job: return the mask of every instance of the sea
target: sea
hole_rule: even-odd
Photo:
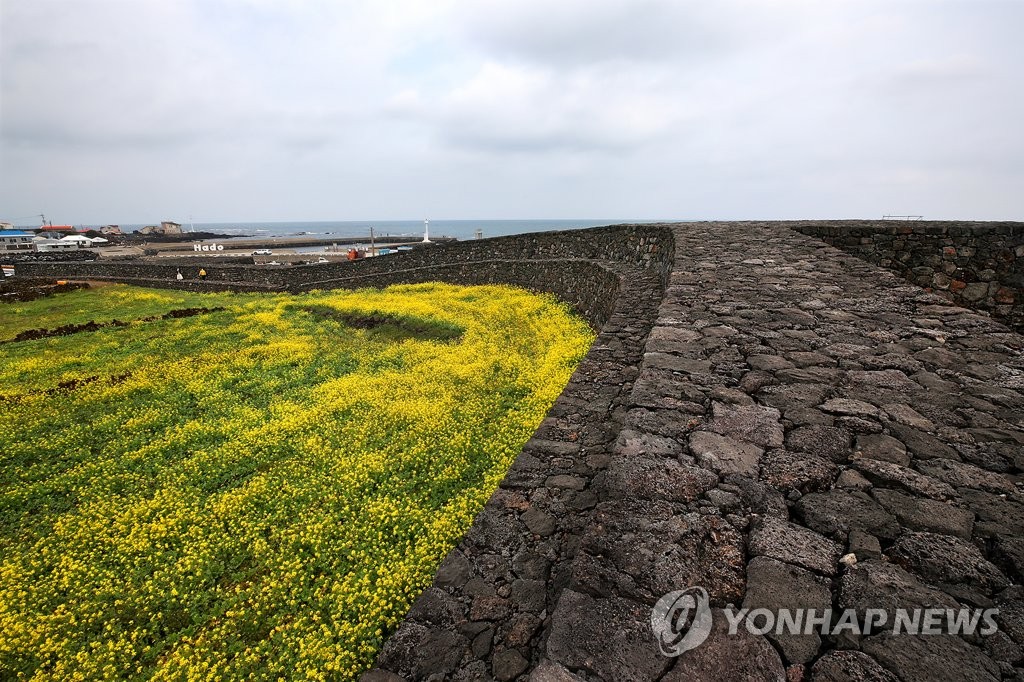
[[[324,238],[339,237],[367,237],[372,227],[376,236],[398,236],[421,237],[424,231],[424,220],[384,220],[378,221],[258,222],[183,223],[182,229],[238,236],[266,237],[307,235]],[[429,220],[430,237],[452,237],[462,240],[503,236],[535,232],[579,229],[598,226],[628,223],[668,222],[668,220],[628,219],[588,219],[466,220]],[[125,231],[135,231],[144,225],[121,224],[121,229]],[[83,225],[79,229],[99,228],[99,226]]]

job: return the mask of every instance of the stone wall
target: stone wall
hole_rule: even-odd
[[[665,254],[666,245],[671,246],[671,234],[666,228],[653,225],[620,225],[590,229],[537,233],[480,240],[436,244],[431,247],[358,261],[294,266],[223,266],[204,264],[209,280],[271,286],[292,289],[303,285],[359,276],[382,274],[390,276],[403,271],[432,266],[481,261],[531,261],[561,259],[600,261],[653,267],[665,278],[672,259]],[[62,264],[22,264],[16,270],[17,275],[53,277],[82,276],[113,279],[173,277],[178,266],[148,263],[100,262],[86,268],[71,270]],[[195,278],[200,265],[190,268],[180,268],[187,278]]]
[[[897,221],[826,221],[791,223],[791,227],[804,234],[816,237],[870,262],[895,271],[911,282],[934,291],[961,305],[987,311],[1017,329],[1024,329],[1024,223],[1012,222]]]
[[[180,288],[196,290],[275,291],[297,292],[318,288],[384,287],[391,284],[437,281],[465,284],[505,283],[551,293],[575,307],[592,325],[599,328],[612,312],[622,274],[637,269],[665,281],[671,266],[672,232],[658,225],[622,225],[582,230],[539,233],[444,244],[361,261],[291,266],[263,266],[199,263],[190,266],[145,262],[107,261],[88,263],[26,263],[15,266],[18,277],[83,278],[124,282],[159,288]],[[200,266],[206,269],[208,277],[204,282],[197,279]],[[175,279],[179,268],[186,279],[180,282]]]

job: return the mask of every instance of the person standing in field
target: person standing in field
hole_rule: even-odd
[[[183,275],[180,270],[181,269],[176,269],[176,278],[179,282],[180,281],[184,279]]]
[[[205,280],[207,276],[207,274],[204,268],[199,269],[199,276],[200,280]]]

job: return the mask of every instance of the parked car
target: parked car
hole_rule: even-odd
[[[272,255],[273,251],[269,249],[259,249],[252,252],[252,256],[265,255]]]
[[[318,258],[317,263],[328,263],[329,261],[328,259],[322,256]]]

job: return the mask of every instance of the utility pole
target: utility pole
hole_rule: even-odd
[[[374,230],[372,226],[369,228],[370,232],[370,252],[371,256],[376,256],[376,253],[374,237]]]

